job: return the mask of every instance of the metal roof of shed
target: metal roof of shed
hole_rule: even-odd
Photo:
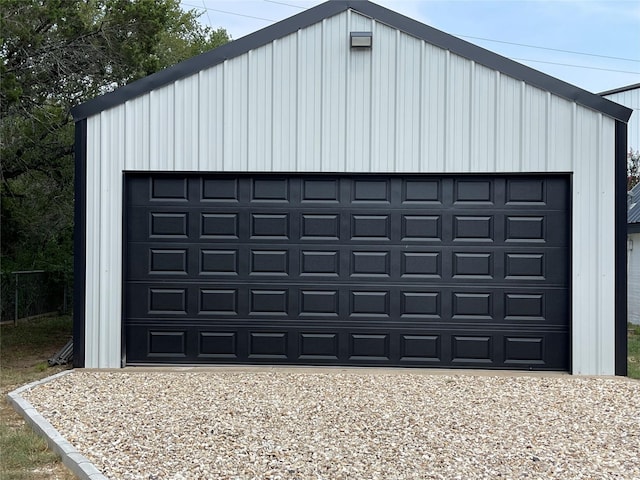
[[[630,109],[587,91],[472,44],[366,0],[330,0],[326,2],[227,44],[186,60],[175,65],[81,104],[72,109],[73,118],[78,121],[124,103],[133,98],[216,65],[319,22],[324,19],[350,9],[439,47],[534,86],[600,112],[623,122],[627,122],[632,112]]]
[[[637,224],[640,229],[640,183],[637,183],[628,193],[628,195],[631,196],[631,203],[630,207],[627,212],[627,224]]]
[[[610,95],[618,93],[622,93],[628,91],[640,88],[640,83],[636,83],[638,84],[634,84],[625,86],[610,90],[604,91],[599,93],[599,95],[603,96]]]

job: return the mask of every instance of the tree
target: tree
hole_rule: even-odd
[[[225,30],[203,27],[197,22],[198,12],[181,10],[179,0],[0,0],[0,56],[0,135],[2,215],[2,270],[38,268],[72,275],[73,183],[73,122],[69,112],[72,106],[227,42],[230,38]]]
[[[640,151],[634,151],[631,147],[627,155],[627,191],[631,190],[636,184],[640,183]]]

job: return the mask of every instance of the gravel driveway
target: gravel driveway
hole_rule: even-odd
[[[606,479],[611,478],[640,479],[640,382],[622,378],[545,377],[456,374],[426,374],[422,371],[379,371],[366,369],[234,371],[220,369],[161,372],[132,370],[113,372],[77,371],[22,394],[57,430],[111,479],[449,479]]]

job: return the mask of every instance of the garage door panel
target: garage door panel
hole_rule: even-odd
[[[403,179],[400,181],[401,189],[401,200],[402,206],[406,208],[412,206],[422,208],[429,206],[435,207],[443,203],[442,194],[441,180],[437,179]]]
[[[340,240],[341,236],[341,229],[340,214],[330,211],[326,213],[300,213],[300,240],[306,241],[313,240]]]
[[[324,204],[328,203],[335,204],[340,202],[340,183],[338,179],[334,178],[307,178],[301,180],[301,204],[312,204],[317,203]]]
[[[195,247],[191,249],[191,258],[197,258],[198,262],[195,265],[191,262],[192,272],[197,272],[197,275],[209,277],[214,276],[220,276],[225,278],[232,277],[236,277],[242,273],[240,259],[244,260],[242,263],[246,265],[246,257],[240,249],[236,248],[197,248]]]
[[[413,362],[431,364],[437,364],[442,362],[442,352],[441,339],[442,335],[412,334],[399,334],[399,346],[400,350],[399,357],[400,362]]]
[[[427,289],[418,289],[410,291],[406,289],[400,289],[399,315],[400,319],[405,321],[410,320],[422,321],[429,320],[439,320],[443,318],[442,303],[442,292],[437,290],[431,291]]]
[[[230,203],[235,204],[240,201],[239,194],[239,189],[238,185],[239,181],[237,178],[202,178],[200,185],[200,201],[207,203]]]
[[[516,177],[506,178],[505,204],[509,206],[514,206],[525,209],[530,207],[543,206],[549,211],[554,210],[566,212],[569,206],[569,197],[566,193],[566,179],[562,177],[547,177],[530,176],[526,177]]]
[[[426,365],[501,368],[567,369],[569,244],[568,186],[567,177],[519,176],[252,175],[140,174],[126,176],[125,334],[127,363],[299,363],[381,365]]]
[[[467,210],[454,213],[440,213],[424,210],[419,214],[400,212],[381,213],[377,210],[365,210],[350,214],[337,210],[322,209],[317,211],[301,210],[264,209],[260,211],[250,212],[218,208],[180,208],[139,206],[130,208],[128,227],[130,241],[143,242],[157,238],[162,241],[184,241],[208,243],[215,242],[261,243],[285,240],[303,243],[369,243],[373,241],[400,243],[439,244],[443,242],[464,245],[483,245],[490,243],[496,246],[525,244],[530,245],[540,244],[545,247],[559,247],[567,244],[568,216],[563,212],[521,211],[514,213],[496,211],[489,215]]]
[[[451,360],[453,364],[475,365],[488,366],[494,363],[494,359],[498,356],[495,350],[495,340],[492,336],[484,335],[451,335],[451,346],[452,356]]]
[[[306,361],[319,364],[387,365],[392,364],[410,366],[448,366],[508,369],[531,368],[542,370],[552,370],[567,362],[567,332],[542,333],[524,330],[504,331],[431,331],[426,329],[409,331],[398,330],[384,331],[374,328],[356,330],[341,328],[329,329],[322,327],[310,329],[237,328],[233,329],[196,327],[160,327],[152,328],[130,325],[126,331],[128,341],[136,347],[128,359],[131,363],[156,363],[191,364],[204,362],[227,363],[285,364]]]
[[[391,205],[391,180],[381,178],[363,177],[351,180],[351,186],[350,190],[351,194],[351,203],[372,204],[370,203]]]
[[[298,335],[298,342],[299,346],[297,358],[303,360],[321,360],[338,361],[340,356],[339,345],[339,337],[338,333],[327,333],[301,332]]]
[[[153,241],[148,243],[132,242],[128,245],[128,255],[137,261],[127,263],[126,272],[129,280],[138,281],[180,278],[187,280],[211,281],[215,279],[233,281],[234,278],[263,277],[284,281],[319,282],[350,281],[367,277],[367,282],[387,283],[420,281],[426,283],[455,281],[464,284],[490,281],[497,286],[514,284],[533,285],[541,282],[549,286],[562,285],[568,274],[568,249],[516,245],[502,248],[486,246],[454,246],[442,247],[410,245],[406,246],[358,245],[277,245],[228,243],[209,245]]]
[[[407,242],[434,243],[442,241],[442,220],[440,215],[412,214],[403,214],[401,216],[401,242]]]
[[[251,181],[252,185],[250,203],[290,203],[290,180],[286,178],[256,178]]]
[[[567,288],[524,288],[464,286],[414,285],[396,285],[389,287],[372,285],[362,288],[339,284],[332,286],[285,284],[272,285],[264,284],[258,288],[237,282],[217,283],[193,283],[178,282],[155,284],[131,284],[126,306],[129,321],[154,322],[161,318],[181,318],[187,324],[202,321],[232,322],[236,324],[251,322],[287,322],[292,325],[318,321],[357,325],[384,322],[396,326],[401,324],[458,325],[510,325],[520,327],[534,325],[549,327],[554,325],[566,326],[569,312],[564,300],[568,294]]]
[[[239,359],[238,333],[234,331],[202,331],[196,333],[198,340],[197,359],[208,359],[212,361],[219,361],[219,359]]]

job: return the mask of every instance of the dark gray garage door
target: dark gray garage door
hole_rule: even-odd
[[[124,338],[127,363],[260,363],[429,366],[565,370],[569,368],[569,184],[567,176],[319,176],[131,174],[126,176],[125,301]]]

